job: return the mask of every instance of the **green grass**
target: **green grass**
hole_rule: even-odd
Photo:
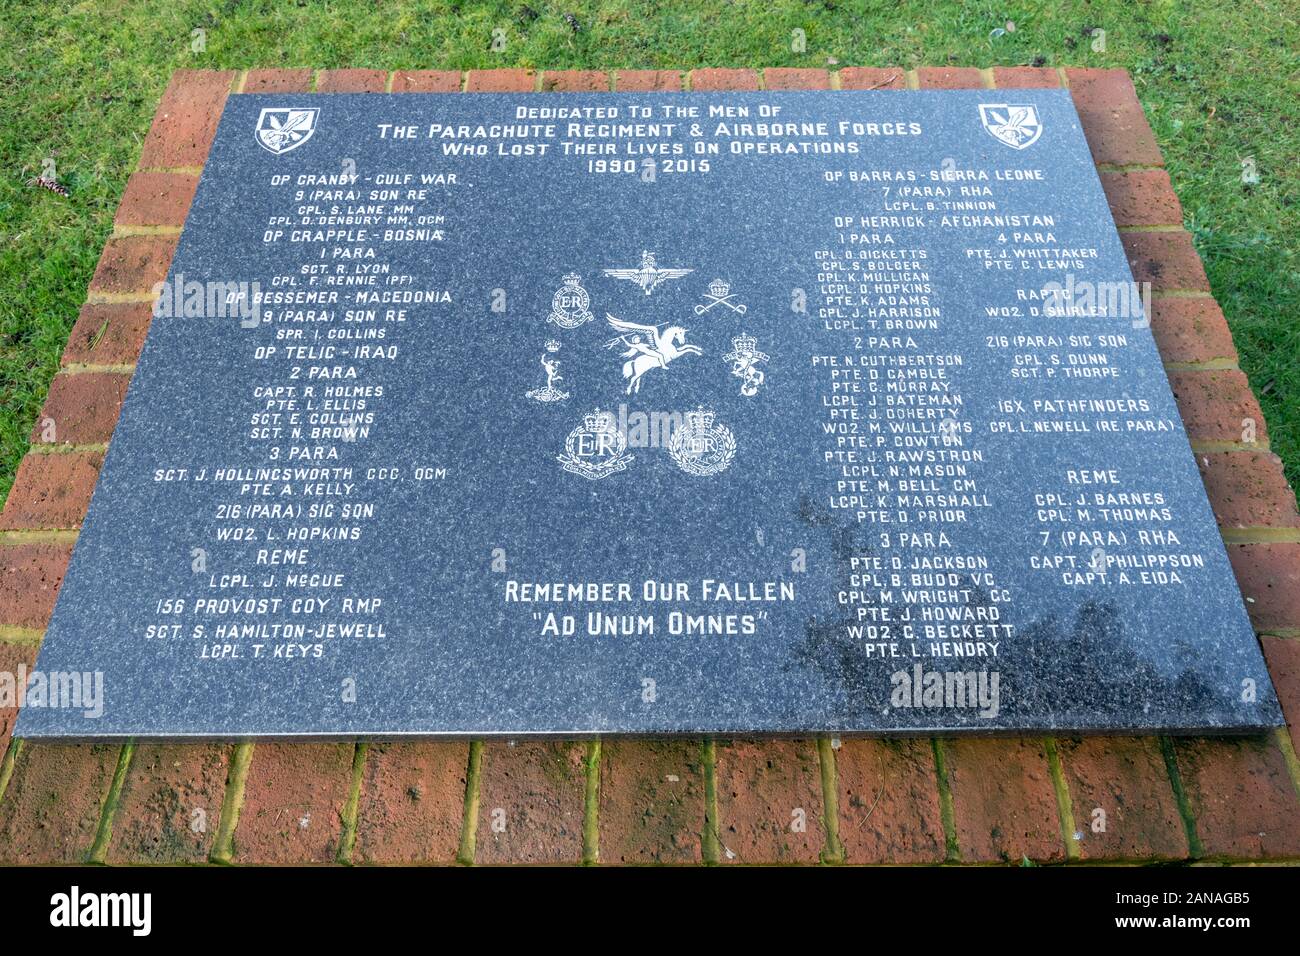
[[[1072,5],[1060,3],[850,2],[846,0],[657,0],[574,0],[552,3],[392,2],[102,0],[61,5],[11,0],[0,6],[0,497],[6,494],[112,222],[113,213],[170,72],[179,67],[232,68],[279,66],[473,69],[492,67],[579,68],[877,65],[1062,65],[1124,67],[1132,71],[1216,294],[1232,325],[1244,367],[1262,401],[1272,440],[1294,484],[1300,477],[1300,265],[1297,261],[1300,136],[1300,32],[1291,0],[1186,4],[1100,0]],[[24,185],[51,158],[70,200]],[[1253,156],[1261,182],[1242,184],[1241,162]],[[508,31],[505,52],[489,49],[495,28]],[[1093,27],[1106,30],[1106,51],[1093,50]],[[791,50],[794,30],[806,33],[806,53]],[[205,30],[206,49],[191,51],[194,29]],[[574,33],[563,14],[575,16],[581,29]]]

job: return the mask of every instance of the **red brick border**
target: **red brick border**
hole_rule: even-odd
[[[901,863],[1300,859],[1296,745],[1300,737],[1300,516],[1218,308],[1131,80],[1123,70],[844,67],[839,69],[552,71],[324,70],[177,71],[163,96],[43,409],[0,519],[0,670],[32,664],[149,323],[150,287],[166,273],[225,99],[233,92],[472,92],[1069,87],[1136,277],[1156,288],[1152,326],[1236,573],[1293,731],[1264,737],[1216,740],[1139,738],[792,741],[633,741],[462,744],[431,742],[374,745],[343,743],[148,744],[120,747],[10,743],[13,711],[0,712],[0,862],[74,862],[582,862]]]

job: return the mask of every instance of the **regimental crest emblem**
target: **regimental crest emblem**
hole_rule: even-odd
[[[698,408],[686,413],[684,425],[675,430],[669,442],[668,449],[674,461],[684,471],[695,476],[711,476],[726,470],[735,458],[736,442],[733,434],[728,427],[715,421],[714,411]]]
[[[704,294],[709,304],[699,304],[694,307],[695,314],[701,315],[718,305],[722,305],[743,316],[748,312],[746,305],[734,303],[735,294],[731,292],[731,284],[719,278],[714,280],[709,284],[708,291]]]
[[[770,356],[758,350],[756,337],[745,333],[732,339],[733,350],[722,357],[732,364],[731,373],[742,380],[741,394],[746,397],[752,397],[757,394],[765,379],[765,374],[757,365],[768,361]]]
[[[652,369],[667,369],[670,363],[685,355],[703,355],[697,346],[686,343],[687,329],[681,326],[664,324],[656,325],[641,324],[619,319],[607,313],[608,324],[621,334],[606,342],[605,348],[621,348],[620,357],[624,359],[622,370],[624,379],[628,381],[627,395],[639,393],[642,376]]]
[[[626,455],[626,437],[618,427],[613,413],[597,409],[586,415],[582,423],[569,434],[565,446],[565,454],[557,457],[566,472],[591,480],[599,480],[627,469],[635,456]]]
[[[255,132],[258,144],[268,151],[278,155],[286,153],[306,143],[316,131],[319,108],[263,108],[260,114]]]
[[[541,357],[540,362],[546,373],[546,385],[530,390],[526,394],[528,398],[544,403],[550,403],[562,401],[569,399],[569,393],[558,387],[557,383],[563,380],[563,376],[559,372],[560,363],[556,356],[561,347],[561,342],[552,339],[545,342],[545,352]]]
[[[578,273],[569,273],[563,277],[563,286],[553,295],[551,311],[548,317],[548,321],[565,329],[576,328],[592,320],[594,316],[589,309],[590,299],[588,292],[580,285],[581,277]]]
[[[991,136],[1005,145],[1018,150],[1027,148],[1038,140],[1042,132],[1042,125],[1035,105],[999,104],[980,104],[979,108],[982,125]]]
[[[693,272],[693,269],[668,268],[658,268],[654,253],[643,250],[639,268],[631,269],[604,269],[603,274],[608,277],[632,282],[642,289],[648,297],[660,284],[667,280],[681,278]]]

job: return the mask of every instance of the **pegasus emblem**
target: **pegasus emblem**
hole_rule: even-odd
[[[624,379],[628,380],[627,395],[639,392],[641,379],[646,372],[654,368],[666,369],[671,362],[686,354],[703,354],[699,348],[685,343],[687,330],[680,326],[668,325],[661,330],[659,326],[640,324],[619,319],[607,313],[607,320],[610,326],[621,333],[606,343],[605,348],[624,347],[620,357],[625,359],[622,371]]]

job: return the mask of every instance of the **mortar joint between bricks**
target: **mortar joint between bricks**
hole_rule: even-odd
[[[0,644],[30,647],[39,647],[43,640],[44,634],[44,629],[4,625],[0,625]]]
[[[1220,526],[1220,533],[1225,543],[1234,544],[1261,544],[1294,543],[1300,542],[1300,528],[1250,527],[1241,528]]]
[[[131,764],[135,748],[135,739],[130,739],[121,746],[112,779],[102,805],[95,837],[87,856],[87,862],[104,864],[112,837],[112,827],[120,801],[122,788]]]
[[[1284,758],[1292,784],[1298,798],[1300,798],[1300,760],[1297,756],[1287,726],[1275,728],[1274,734]]]
[[[819,759],[820,781],[823,799],[823,815],[825,834],[825,844],[822,855],[822,862],[834,864],[843,863],[845,859],[845,853],[839,834],[838,779],[838,770],[835,753],[830,738],[821,737],[816,741]]]
[[[1067,781],[1064,775],[1063,766],[1054,738],[1046,737],[1043,742],[1057,804],[1060,831],[1063,841],[1067,862],[1077,862],[1080,857],[1080,847],[1076,836],[1078,832],[1073,810],[1072,799]]]
[[[108,447],[108,443],[87,443],[83,444],[61,443],[50,443],[34,442],[29,445],[28,453],[42,455],[53,455],[87,453],[105,453]]]
[[[231,862],[234,854],[234,841],[243,805],[247,776],[252,759],[255,745],[252,741],[241,741],[233,745],[227,772],[227,783],[223,796],[217,830],[209,858],[210,862],[227,864]]]
[[[14,529],[0,531],[0,547],[8,546],[13,547],[20,546],[24,544],[47,543],[60,543],[75,544],[79,534],[79,529],[48,529]]]
[[[145,173],[158,173],[197,176],[201,175],[204,167],[201,164],[196,166],[154,166],[138,167],[134,172]]]
[[[26,743],[21,738],[11,738],[3,755],[0,759],[0,803],[3,803],[16,761]]]
[[[470,741],[466,774],[466,786],[463,805],[461,838],[456,860],[463,865],[472,866],[475,861],[480,792],[480,785],[483,745],[481,740]]]
[[[360,796],[362,788],[366,761],[368,754],[368,745],[365,741],[357,740],[355,744],[348,792],[341,819],[342,824],[336,861],[341,864],[350,865],[357,835]]]
[[[601,738],[596,738],[586,743],[585,758],[583,833],[582,861],[584,865],[596,865],[599,861],[599,808],[602,750]]]
[[[182,230],[182,226],[166,225],[127,225],[115,224],[109,239],[117,239],[147,236],[179,236]]]

